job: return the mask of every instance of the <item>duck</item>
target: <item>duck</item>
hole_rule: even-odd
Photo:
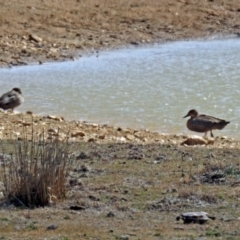
[[[211,137],[214,137],[212,130],[222,130],[226,125],[230,123],[230,121],[228,121],[211,116],[203,114],[201,114],[199,115],[198,111],[194,109],[193,109],[189,111],[186,116],[185,116],[182,118],[190,117],[187,122],[187,128],[192,131],[199,132],[203,132],[206,134],[204,135],[205,137],[210,130]]]
[[[4,110],[9,110],[10,108],[13,112],[15,110],[13,109],[19,106],[24,102],[24,98],[22,94],[22,92],[20,88],[15,87],[10,91],[3,94],[0,98],[0,108]]]

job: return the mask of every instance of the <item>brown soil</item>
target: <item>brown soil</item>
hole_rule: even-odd
[[[47,141],[62,141],[69,136],[69,141],[77,146],[74,153],[76,158],[68,177],[67,187],[68,191],[67,198],[63,201],[54,198],[50,207],[32,210],[28,209],[19,210],[10,204],[1,204],[0,239],[135,239],[207,239],[215,236],[221,239],[240,239],[238,205],[240,194],[239,141],[228,138],[216,138],[210,145],[188,146],[181,144],[188,136],[166,135],[152,132],[118,128],[110,126],[74,121],[69,122],[60,117],[48,116],[34,116],[30,114],[18,114],[0,113],[0,138],[21,140],[23,136],[31,139],[32,128],[37,135],[45,130]],[[112,0],[41,0],[14,0],[0,2],[0,24],[1,66],[18,65],[34,62],[57,61],[76,58],[80,53],[93,52],[102,49],[142,44],[212,36],[216,35],[223,36],[238,32],[240,5],[239,0],[211,0],[207,1],[187,0],[164,0],[154,1],[124,0],[120,1]],[[180,213],[188,211],[206,211],[216,216],[216,220],[203,225],[193,224],[185,225],[175,220]],[[0,198],[4,201],[4,186],[0,185]]]
[[[237,0],[210,0],[206,1],[188,0],[169,0],[153,1],[123,0],[119,1],[113,0],[68,0],[67,2],[62,0],[12,0],[0,2],[0,46],[1,52],[0,65],[4,66],[25,64],[31,62],[59,61],[79,57],[79,52],[92,52],[102,49],[125,46],[131,44],[136,45],[157,42],[172,41],[180,39],[185,39],[203,37],[217,35],[221,36],[238,32],[240,26],[239,22],[240,2]]]

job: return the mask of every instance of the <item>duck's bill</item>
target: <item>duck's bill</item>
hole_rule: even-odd
[[[188,113],[187,115],[182,118],[184,118],[188,117]]]

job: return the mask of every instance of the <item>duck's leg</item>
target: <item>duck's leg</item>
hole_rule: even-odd
[[[212,132],[212,130],[210,130],[211,134],[211,137],[214,138],[214,136]]]
[[[207,131],[206,131],[203,137],[204,138],[208,137],[207,136]]]

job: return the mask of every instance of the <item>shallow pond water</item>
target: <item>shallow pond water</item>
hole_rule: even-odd
[[[167,133],[191,133],[186,127],[186,119],[182,118],[190,109],[195,108],[200,112],[232,121],[223,131],[215,131],[215,135],[226,135],[230,137],[239,138],[240,110],[240,39],[234,39],[195,41],[182,41],[138,48],[99,52],[99,56],[85,56],[76,61],[57,63],[49,63],[41,65],[32,65],[0,70],[0,81],[2,93],[14,87],[20,87],[25,97],[25,103],[16,110],[22,112],[28,110],[44,115],[48,114],[62,116],[68,119],[85,120],[89,122],[106,123],[111,125],[141,129]]]

